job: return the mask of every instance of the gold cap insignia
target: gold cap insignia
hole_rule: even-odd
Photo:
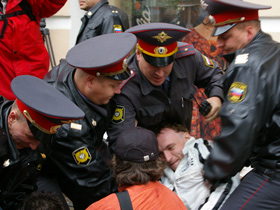
[[[166,41],[168,39],[173,38],[169,36],[163,31],[162,32],[157,35],[158,36],[154,36],[152,37],[158,40],[158,41],[162,43]]]
[[[162,46],[160,47],[156,47],[154,50],[155,54],[166,54],[168,50],[166,49],[168,48]]]

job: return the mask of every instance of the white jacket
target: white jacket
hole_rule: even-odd
[[[161,179],[162,183],[177,194],[181,198],[188,210],[207,210],[218,209],[225,200],[232,192],[238,185],[240,181],[239,177],[239,173],[234,176],[229,182],[219,186],[210,195],[210,189],[204,185],[204,180],[202,174],[202,170],[204,161],[210,153],[209,150],[212,145],[210,141],[204,140],[200,138],[196,140],[195,138],[191,137],[186,143],[183,149],[184,158],[180,162],[175,172],[169,167],[165,169],[163,177]]]

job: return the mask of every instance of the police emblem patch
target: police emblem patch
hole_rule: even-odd
[[[81,147],[72,152],[73,157],[74,159],[78,166],[79,165],[88,165],[90,163],[91,159],[91,155],[87,147],[85,146],[83,147]]]
[[[214,62],[210,59],[207,57],[203,55],[202,56],[206,66],[213,68],[214,68]]]
[[[113,116],[112,121],[114,124],[118,124],[123,122],[124,121],[125,113],[125,108],[122,106],[117,105],[116,110],[115,108],[115,112]]]
[[[232,103],[237,103],[243,101],[245,97],[247,90],[247,85],[243,83],[239,82],[234,82],[230,87],[230,88],[227,95],[228,100]]]
[[[36,170],[41,171],[42,167],[42,164],[38,164],[36,167]]]
[[[114,33],[121,33],[122,31],[122,26],[120,25],[115,25],[113,27],[114,29]]]

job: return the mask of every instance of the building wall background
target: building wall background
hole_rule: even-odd
[[[51,17],[46,19],[46,26],[49,30],[49,34],[51,41],[56,62],[57,65],[60,59],[65,58],[68,51],[70,49],[75,45],[76,38],[81,24],[80,20],[85,13],[85,11],[79,9],[78,0],[68,0],[64,6],[58,13]],[[263,31],[267,32],[272,36],[274,40],[280,42],[280,1],[272,0],[266,0],[264,3],[263,0],[245,0],[252,3],[263,4],[272,6],[272,9],[268,10],[261,10],[259,14]],[[132,0],[130,4],[128,0],[123,3],[125,1],[117,0],[109,0],[109,3],[112,5],[118,6],[128,13],[128,15],[131,19]]]

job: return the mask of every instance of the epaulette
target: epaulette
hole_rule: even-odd
[[[195,54],[196,52],[194,46],[191,44],[186,43],[182,42],[178,42],[178,50],[175,55],[175,59],[181,58],[184,57]]]
[[[123,81],[121,85],[120,84],[120,89],[122,89],[128,81],[134,77],[135,76],[135,72],[131,70],[130,72],[131,74],[129,78]]]

